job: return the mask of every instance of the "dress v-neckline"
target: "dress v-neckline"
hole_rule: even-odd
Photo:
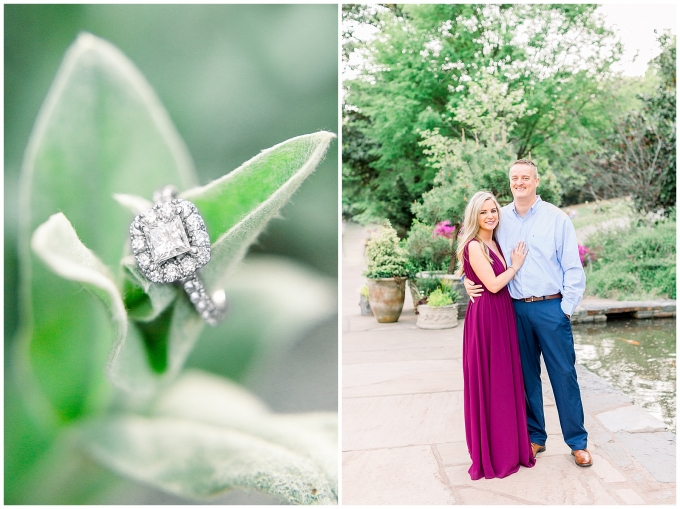
[[[496,241],[496,245],[498,249],[501,253],[500,255],[495,252],[489,245],[485,243],[490,252],[494,254],[506,271],[507,267],[505,263],[505,260],[501,258],[503,255],[500,246]]]

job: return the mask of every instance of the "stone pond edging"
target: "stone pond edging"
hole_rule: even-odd
[[[676,317],[676,301],[671,299],[662,299],[642,301],[619,301],[607,299],[584,298],[574,312],[571,318],[572,323],[585,323],[606,321],[608,316],[621,316],[626,315],[636,319],[651,318],[667,318]]]

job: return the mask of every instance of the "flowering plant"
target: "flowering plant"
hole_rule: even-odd
[[[449,239],[453,239],[456,231],[456,227],[451,225],[449,220],[445,220],[438,223],[436,225],[433,232],[433,235],[443,237]]]
[[[590,264],[595,261],[596,257],[593,251],[587,247],[582,245],[578,245],[578,249],[580,260],[583,266]]]

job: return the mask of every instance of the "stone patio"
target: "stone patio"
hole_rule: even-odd
[[[364,228],[348,224],[343,235],[342,438],[342,471],[341,504],[354,504],[605,504],[610,505],[675,504],[675,434],[666,431],[663,423],[649,414],[612,386],[581,366],[577,366],[594,465],[589,468],[577,468],[563,439],[549,381],[544,377],[544,399],[546,404],[547,450],[539,454],[535,468],[521,470],[505,479],[471,481],[467,472],[470,462],[465,441],[461,358],[463,321],[454,329],[429,331],[416,328],[412,302],[408,293],[402,317],[396,324],[380,324],[372,317],[362,317],[359,312],[358,289],[362,284]]]

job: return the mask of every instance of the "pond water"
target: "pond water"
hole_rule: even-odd
[[[577,361],[613,385],[668,426],[669,431],[676,432],[676,319],[616,319],[601,323],[573,325],[574,338]]]

